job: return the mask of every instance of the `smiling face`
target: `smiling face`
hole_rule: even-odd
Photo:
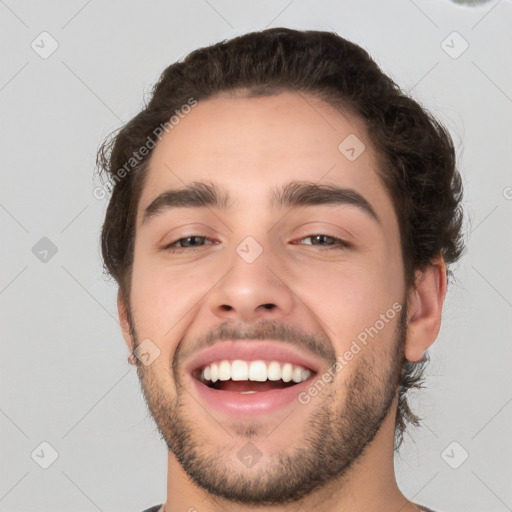
[[[277,504],[293,501],[349,472],[355,460],[370,456],[386,418],[390,426],[385,443],[391,442],[396,402],[396,391],[405,344],[405,290],[398,223],[391,200],[377,174],[377,159],[360,119],[345,116],[315,98],[287,92],[273,96],[250,98],[219,97],[202,101],[155,147],[138,207],[130,304],[131,336],[125,335],[128,344],[145,342],[148,353],[158,355],[151,364],[137,363],[145,399],[178,467],[206,492],[241,503]],[[242,361],[219,370],[221,361]],[[215,371],[222,377],[212,388]]]

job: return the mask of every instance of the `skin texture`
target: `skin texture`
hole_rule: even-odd
[[[398,490],[393,469],[393,438],[401,357],[417,362],[437,337],[446,290],[446,269],[441,257],[417,277],[415,289],[405,290],[397,219],[391,200],[377,174],[378,163],[361,119],[340,113],[313,97],[288,92],[273,96],[253,98],[223,96],[202,101],[155,147],[138,208],[132,287],[129,305],[118,294],[118,309],[124,337],[130,351],[148,337],[161,353],[149,366],[136,361],[144,397],[169,450],[167,512],[195,509],[199,511],[349,511],[409,512],[419,509]],[[335,356],[343,356],[357,336],[396,304],[402,308],[307,405],[296,402],[279,410],[250,419],[228,417],[204,407],[184,368],[207,342],[221,337],[280,340],[321,363],[321,375],[332,367]],[[293,181],[333,185],[354,189],[373,206],[380,223],[353,205],[322,205],[281,208],[268,203],[270,189]],[[162,192],[198,181],[212,183],[227,190],[233,201],[232,208],[174,208],[141,224],[144,209]],[[353,162],[338,150],[339,143],[354,133],[367,147]],[[249,235],[262,247],[262,253],[252,264],[245,261],[235,249]],[[262,456],[252,468],[242,464],[236,453],[250,441]],[[176,253],[162,248],[190,235],[208,237],[191,248],[175,242]],[[316,234],[348,241],[350,247],[339,247],[333,239],[314,240]]]

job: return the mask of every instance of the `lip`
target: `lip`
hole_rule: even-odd
[[[296,401],[299,404],[298,396],[310,386],[315,374],[313,374],[305,381],[286,388],[263,391],[250,394],[243,394],[238,392],[217,390],[209,387],[201,382],[190,374],[187,374],[187,378],[191,380],[193,387],[199,396],[202,403],[205,404],[207,410],[215,410],[226,415],[238,418],[250,418],[264,414],[271,413]]]
[[[263,360],[264,361],[276,361],[284,363],[288,362],[300,366],[318,373],[321,366],[321,362],[315,358],[302,353],[296,348],[282,342],[272,342],[248,340],[243,340],[231,341],[226,341],[218,342],[214,345],[203,350],[193,358],[193,359],[185,368],[186,373],[192,375],[195,371],[200,369],[217,361],[226,360],[232,361],[237,359],[247,361]]]
[[[224,415],[249,418],[266,413],[270,413],[297,401],[299,394],[305,391],[319,372],[321,367],[320,361],[313,357],[308,357],[297,349],[285,343],[248,340],[238,340],[236,341],[222,341],[200,352],[185,368],[186,377],[190,382],[201,402],[205,404],[207,409],[216,410]],[[196,378],[201,368],[216,361],[237,359],[248,361],[260,360],[267,361],[288,362],[311,370],[311,374],[307,380],[285,388],[262,391],[250,394],[243,394],[238,392],[217,390],[209,387]]]

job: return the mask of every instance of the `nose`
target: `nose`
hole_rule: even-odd
[[[292,312],[295,300],[294,296],[287,283],[286,276],[279,270],[280,266],[272,258],[269,251],[265,250],[253,261],[244,259],[243,253],[235,253],[230,260],[230,269],[224,277],[211,291],[209,295],[209,308],[215,316],[225,321],[227,320],[251,323],[262,319],[273,320],[285,317]]]

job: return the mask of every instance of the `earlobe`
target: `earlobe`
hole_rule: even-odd
[[[122,293],[119,287],[117,297],[117,306],[119,319],[123,337],[127,345],[129,351],[132,353],[134,344],[131,334],[130,323],[128,317],[128,312],[126,304]]]
[[[422,272],[417,271],[415,284],[409,295],[408,316],[408,330],[405,351],[405,356],[408,361],[417,362],[423,358],[425,352],[435,341],[440,331],[442,310],[446,294],[447,282],[446,266],[443,257],[438,257]]]

